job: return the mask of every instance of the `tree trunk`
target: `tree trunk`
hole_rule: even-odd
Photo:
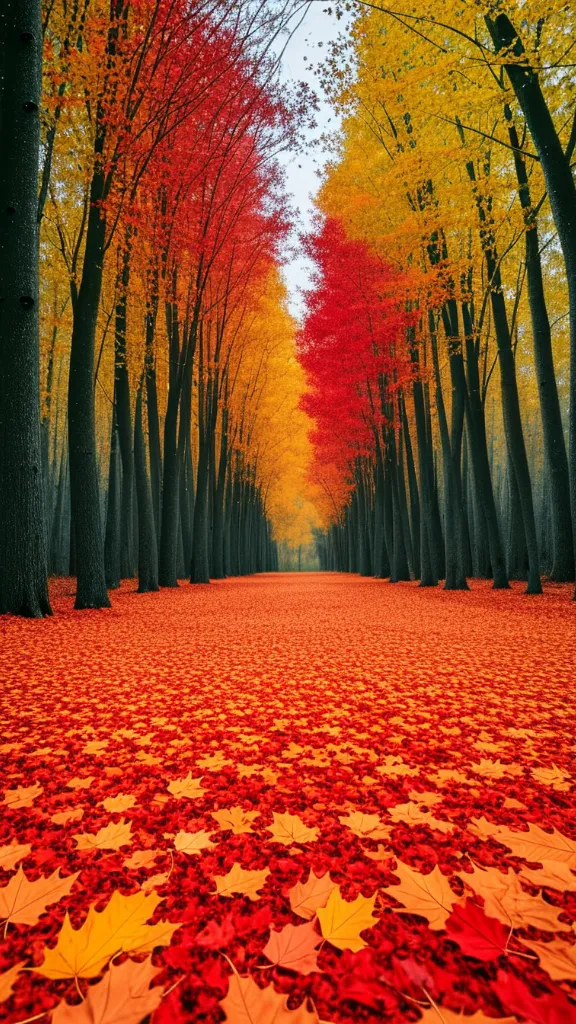
[[[0,612],[40,618],[51,613],[47,582],[47,560],[41,454],[39,391],[39,314],[37,201],[40,131],[39,113],[42,65],[42,41],[40,0],[4,0],[0,32],[0,53],[3,65],[0,99],[0,194],[1,198],[0,285]]]
[[[158,559],[157,544],[151,488],[147,468],[146,451],[142,419],[142,380],[138,389],[135,409],[134,446],[135,477],[138,514],[138,592],[154,592],[159,590],[158,575]]]

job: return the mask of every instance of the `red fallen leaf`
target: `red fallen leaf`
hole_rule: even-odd
[[[356,953],[346,949],[339,961],[338,978],[338,1000],[354,1001],[381,1013],[383,1006],[393,1008],[397,1005],[396,997],[390,987],[383,980],[383,972],[375,960],[374,951],[368,947]]]
[[[314,921],[297,926],[288,923],[279,932],[271,928],[269,939],[264,949],[263,953],[274,965],[306,975],[318,970],[317,961],[318,952],[317,948],[323,937],[316,931]]]
[[[547,993],[540,997],[536,997],[518,976],[499,970],[494,988],[506,1011],[510,1011],[520,1015],[532,1024],[576,1024],[576,1005],[568,1000],[563,991],[558,988],[554,988],[552,993]]]
[[[465,955],[474,957],[483,961],[490,961],[496,959],[505,952],[510,934],[510,929],[506,928],[500,921],[485,914],[483,909],[477,906],[469,897],[462,906],[455,906],[445,926],[448,937],[458,944]]]
[[[229,945],[236,935],[236,930],[233,926],[231,917],[227,915],[221,923],[214,921],[210,921],[202,931],[197,934],[196,939],[197,944],[206,948],[213,949],[220,949]]]

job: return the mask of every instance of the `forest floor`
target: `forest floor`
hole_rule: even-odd
[[[0,1019],[12,1023],[35,1018],[62,1024],[119,1024],[231,1021],[235,1024],[297,1024],[395,1021],[482,1022],[496,1018],[550,1024],[576,1023],[576,610],[569,587],[549,587],[543,597],[492,591],[487,583],[473,583],[471,593],[452,593],[329,573],[244,578],[138,596],[132,582],[113,595],[113,610],[74,613],[71,581],[55,582],[53,619],[0,621],[2,805],[0,837],[0,946]]]

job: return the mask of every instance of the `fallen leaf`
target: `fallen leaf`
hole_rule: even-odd
[[[174,846],[177,851],[189,854],[199,854],[202,850],[215,848],[215,844],[211,841],[209,833],[202,830],[197,832],[191,833],[181,830],[176,836],[174,840]]]
[[[546,887],[552,888],[563,892],[568,891],[576,892],[576,876],[566,863],[555,861],[549,861],[543,860],[541,868],[536,869],[522,868],[520,872],[520,877],[541,888]]]
[[[235,863],[228,873],[223,876],[214,876],[213,880],[216,885],[216,894],[223,896],[231,896],[235,894],[247,895],[253,901],[260,899],[258,891],[263,886],[270,871],[269,867],[261,870],[244,870],[239,863]]]
[[[228,992],[224,999],[219,1004],[226,1015],[225,1019],[231,1024],[319,1024],[317,1014],[306,1009],[305,1003],[295,1010],[288,1010],[288,996],[277,993],[272,986],[261,989],[251,977],[242,977],[235,972],[230,978]]]
[[[429,874],[421,874],[399,860],[393,872],[401,878],[400,884],[385,887],[384,891],[403,904],[403,908],[394,908],[397,912],[416,914],[427,919],[431,928],[435,930],[443,929],[454,905],[459,902],[459,897],[453,892],[446,877],[441,872],[437,864]]]
[[[345,901],[341,894],[340,889],[337,885],[331,893],[325,907],[318,907],[317,914],[323,937],[337,948],[342,950],[347,949],[356,952],[364,948],[366,943],[360,936],[360,932],[376,924],[378,920],[373,914],[377,893],[368,898],[359,895],[356,899],[350,902]]]
[[[193,778],[190,771],[185,778],[180,780],[173,780],[168,784],[167,788],[170,793],[177,798],[187,798],[191,799],[200,797],[207,791],[200,786],[203,777]]]
[[[35,925],[39,918],[45,911],[47,906],[57,902],[69,893],[80,872],[61,878],[59,868],[49,876],[40,878],[34,881],[29,881],[20,866],[17,872],[10,880],[6,886],[0,889],[0,921],[8,923]]]
[[[307,919],[312,919],[316,914],[318,908],[325,907],[332,891],[337,887],[330,877],[329,872],[319,877],[311,870],[308,879],[305,883],[297,882],[289,891],[290,904],[293,911],[300,916]]]
[[[549,786],[558,791],[566,792],[570,790],[571,786],[571,776],[567,773],[553,764],[551,768],[532,768],[532,774],[534,779],[544,785]]]
[[[26,857],[30,852],[32,848],[30,844],[20,844],[14,839],[10,844],[0,847],[0,866],[4,871],[8,871],[15,867],[18,862]]]
[[[142,867],[146,867],[153,863],[159,856],[163,855],[163,851],[154,849],[136,851],[128,858],[124,861],[123,866],[132,869],[138,869]]]
[[[224,831],[229,830],[235,835],[253,833],[252,824],[255,819],[260,816],[260,811],[247,811],[239,805],[231,808],[218,810],[212,812],[212,816],[218,822],[220,829]]]
[[[510,928],[505,927],[498,919],[487,916],[482,908],[478,907],[474,901],[467,899],[462,906],[455,905],[446,921],[445,927],[448,937],[459,945],[463,953],[483,961],[493,961],[506,952],[510,935]]]
[[[387,808],[389,814],[394,822],[402,822],[411,826],[426,825],[431,828],[445,833],[453,831],[454,826],[449,822],[436,819],[428,809],[422,810],[415,802],[406,802],[408,803]]]
[[[86,998],[79,1004],[73,1006],[62,1000],[53,1012],[52,1019],[53,1024],[139,1024],[159,1006],[164,989],[160,986],[150,989],[150,983],[162,969],[153,966],[149,956],[143,961],[139,963],[129,960],[120,965],[111,964],[106,974],[97,984],[89,987]]]
[[[540,942],[521,939],[522,943],[536,953],[539,959],[541,967],[547,972],[552,980],[563,980],[576,981],[576,945],[557,938],[549,942]]]
[[[13,987],[22,969],[25,965],[26,961],[20,961],[4,972],[0,974],[0,1003],[5,1001],[13,994]]]
[[[273,811],[273,825],[265,827],[272,833],[271,841],[281,843],[285,845],[291,845],[294,843],[304,843],[317,841],[319,829],[307,827],[300,817],[286,812],[281,814]]]
[[[389,837],[392,830],[391,826],[384,825],[378,815],[374,814],[365,814],[359,811],[355,811],[346,816],[339,816],[339,821],[344,825],[351,830],[353,834],[361,838],[370,838],[375,840]]]
[[[102,801],[102,804],[107,811],[111,813],[118,812],[122,812],[134,806],[136,802],[135,796],[128,794],[118,794],[117,796],[107,798]]]
[[[26,808],[32,806],[34,800],[43,792],[43,788],[40,784],[36,783],[29,787],[17,787],[5,791],[3,803],[11,810]]]
[[[88,978],[97,977],[109,961],[120,953],[151,953],[155,947],[168,945],[174,932],[181,926],[164,920],[150,926],[145,923],[152,915],[162,899],[155,893],[147,894],[140,892],[125,896],[115,889],[106,907],[101,912],[90,906],[86,919],[78,929],[73,929],[67,912],[54,948],[45,948],[43,964],[33,969],[47,978],[57,979],[81,977]]]
[[[55,824],[66,824],[70,821],[77,821],[82,819],[85,810],[81,807],[67,810],[53,814],[50,819]]]
[[[274,965],[306,975],[318,970],[317,961],[317,948],[323,937],[315,930],[314,921],[308,923],[299,925],[286,924],[279,932],[271,928],[269,940],[264,948],[263,953]]]
[[[86,833],[75,834],[78,850],[98,849],[109,850],[117,850],[125,845],[129,845],[133,839],[131,832],[131,821],[126,824],[123,819],[117,823],[113,822],[99,830],[96,834]]]
[[[72,778],[67,784],[67,787],[75,790],[80,789],[89,789],[91,786],[95,778],[94,776],[84,777],[86,778],[76,777]]]

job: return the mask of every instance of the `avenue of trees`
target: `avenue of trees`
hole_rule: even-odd
[[[293,349],[294,324],[288,313],[278,265],[291,220],[277,154],[295,144],[309,105],[305,94],[279,87],[278,74],[282,46],[304,5],[293,0],[7,0],[0,15],[2,71],[0,138],[1,249],[0,254],[0,612],[39,616],[49,613],[47,574],[75,575],[77,579],[76,608],[105,608],[122,578],[138,577],[140,592],[175,586],[182,576],[194,582],[276,568],[278,556],[272,521],[279,537],[299,536],[301,512],[290,504],[305,474],[308,420],[298,407],[303,377]]]
[[[300,339],[301,357],[311,386],[304,407],[316,421],[314,477],[323,492],[324,533],[318,543],[322,567],[433,585],[444,579],[446,589],[467,589],[467,577],[492,578],[496,588],[507,588],[511,579],[526,580],[528,593],[540,593],[542,577],[558,582],[573,581],[576,500],[576,193],[573,174],[576,127],[574,12],[567,4],[462,1],[439,5],[417,0],[407,8],[360,0],[334,8],[352,14],[349,28],[322,66],[323,85],[344,120],[318,200],[318,224],[306,243],[317,270]]]

